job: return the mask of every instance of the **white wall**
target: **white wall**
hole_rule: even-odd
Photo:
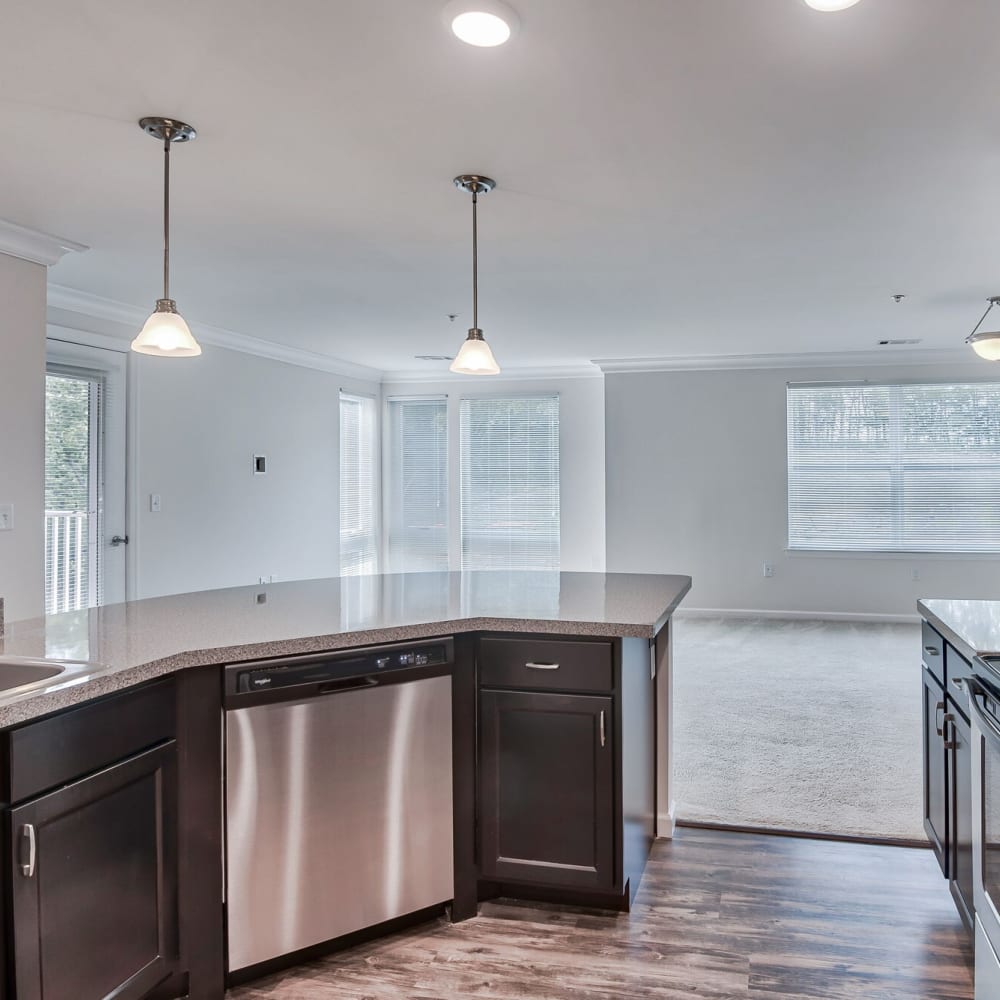
[[[785,384],[789,381],[928,379],[981,379],[1000,372],[984,362],[944,369],[930,366],[608,374],[605,379],[607,452],[607,564],[610,571],[690,573],[694,581],[686,608],[914,615],[919,597],[1000,598],[1000,558],[983,556],[794,554],[787,551],[787,474]],[[763,578],[763,561],[774,563],[774,578]]]
[[[206,346],[200,359],[170,360],[131,355],[132,467],[135,501],[129,523],[134,541],[132,597],[140,597],[256,583],[260,577],[287,580],[339,575],[339,388],[378,394],[378,386],[226,349]],[[267,455],[267,474],[252,475],[252,454]],[[152,493],[161,496],[162,511],[151,513],[149,499]]]
[[[558,393],[560,398],[560,481],[561,569],[568,571],[602,571],[605,559],[605,495],[604,382],[598,377],[517,379],[502,377],[464,379],[451,377],[438,381],[386,382],[382,384],[383,399],[393,396],[449,396],[449,421],[457,426],[457,405],[460,398],[475,396],[508,396]],[[449,463],[450,475],[455,482],[459,473],[457,448],[452,445]],[[457,441],[457,433],[449,436],[450,443]]]
[[[0,531],[0,597],[5,598],[5,618],[10,621],[42,615],[44,607],[44,384],[47,267],[0,253],[0,409],[0,504],[14,504],[13,530]]]

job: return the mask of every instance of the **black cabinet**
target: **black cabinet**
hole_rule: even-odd
[[[947,712],[947,699],[936,678],[924,666],[923,673],[923,777],[924,827],[943,873],[948,876],[949,854],[948,848],[949,838],[948,821],[949,813],[948,753],[945,747],[945,716]]]
[[[485,691],[481,693],[480,822],[481,870],[484,878],[533,882],[590,890],[611,890],[615,883],[615,752],[612,738],[613,706],[612,697],[539,691]]]
[[[8,810],[8,835],[12,850],[10,881],[14,916],[12,945],[17,1000],[87,1000],[114,996],[116,1000],[139,1000],[172,973],[178,950],[177,903],[176,746],[171,741]]]
[[[950,704],[944,725],[945,745],[948,755],[949,812],[948,861],[947,871],[951,892],[964,923],[971,932],[974,927],[974,889],[972,828],[973,816],[972,793],[973,789],[971,732],[969,723],[955,705]]]
[[[925,621],[923,627],[923,665],[922,678],[924,813],[924,827],[963,922],[970,932],[974,929],[973,865],[972,824],[973,820],[972,747],[964,682],[971,672],[971,665]]]

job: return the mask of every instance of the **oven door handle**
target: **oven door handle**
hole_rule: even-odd
[[[976,679],[971,677],[966,679],[965,683],[970,696],[969,700],[970,708],[981,730],[996,742],[1000,744],[1000,723],[981,709],[977,701],[977,697],[993,698],[992,694]]]

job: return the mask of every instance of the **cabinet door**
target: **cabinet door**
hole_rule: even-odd
[[[481,872],[486,879],[519,881],[586,889],[610,889],[614,887],[614,819],[615,815],[614,744],[612,737],[613,701],[607,697],[529,692],[482,691],[481,698],[480,820]]]
[[[928,670],[923,668],[923,760],[924,794],[924,827],[943,873],[948,876],[948,804],[947,753],[944,748],[944,717],[947,707],[944,693]]]
[[[945,731],[949,758],[948,780],[950,788],[949,849],[948,871],[951,891],[964,923],[969,931],[973,929],[974,906],[973,891],[974,886],[972,828],[973,816],[972,793],[972,757],[971,732],[968,722],[950,705]]]
[[[176,766],[175,742],[171,741],[9,811],[8,835],[12,846],[13,951],[17,1000],[138,1000],[172,972],[177,950]]]

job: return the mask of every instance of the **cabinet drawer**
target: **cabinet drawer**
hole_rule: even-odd
[[[926,622],[922,622],[922,655],[923,663],[936,679],[943,685],[945,681],[945,643],[942,637]]]
[[[951,645],[945,644],[944,653],[945,662],[944,666],[947,683],[945,687],[948,694],[960,708],[964,715],[968,716],[967,697],[962,688],[962,682],[973,675],[971,664],[960,655]]]
[[[614,685],[612,644],[608,642],[592,642],[532,639],[487,638],[480,639],[479,651],[480,685],[486,687],[574,691],[611,691]]]
[[[96,771],[176,735],[175,710],[175,686],[172,679],[166,679],[86,704],[0,734],[0,743],[7,756],[9,769],[8,802],[17,802]]]

